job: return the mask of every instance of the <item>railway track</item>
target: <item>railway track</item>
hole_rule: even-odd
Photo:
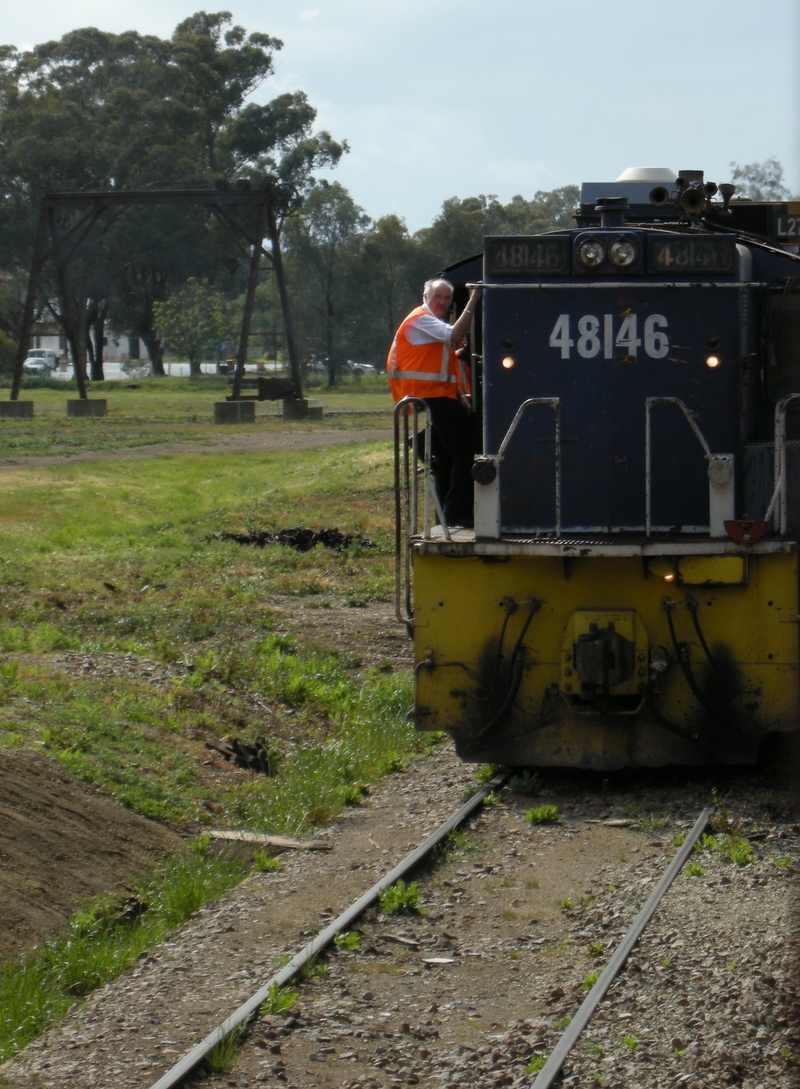
[[[252,995],[152,1085],[152,1089],[174,1089],[224,1041],[254,1018],[276,988],[286,987],[340,935],[347,932],[367,910],[376,904],[381,893],[407,877],[441,845],[451,833],[473,815],[486,798],[504,786],[511,774],[506,771],[492,778],[418,846],[335,919]],[[691,855],[704,832],[715,807],[710,805],[704,808],[664,874],[611,958],[536,1079],[534,1089],[548,1089],[559,1075],[564,1062],[637,943],[661,901]]]
[[[362,935],[357,949],[330,948],[326,974],[302,980],[294,1010],[254,1019],[242,1035],[231,1069],[209,1073],[202,1064],[185,1082],[211,1088],[274,1085],[397,1089],[417,1083],[476,1089],[537,1084],[591,988],[677,852],[672,840],[690,831],[711,784],[648,786],[645,780],[591,784],[571,774],[494,792],[495,806],[481,805],[443,855],[417,872],[425,915],[389,916],[370,907],[356,924]],[[722,785],[720,814],[741,826],[754,857],[738,867],[714,848],[692,856],[702,875],[683,870],[561,1068],[565,1086],[736,1085],[788,1086],[800,1044],[793,1031],[792,894],[795,867],[775,862],[800,856],[797,829],[788,810],[764,819],[765,780],[756,776]],[[130,973],[109,985],[1,1072],[13,1087],[148,1089],[164,1081],[213,1026],[220,1026],[276,975],[275,956],[308,945],[313,956],[325,932],[349,926],[335,917],[430,828],[432,811],[440,822],[471,780],[471,772],[443,751],[387,782],[366,807],[352,811],[329,832],[335,850],[317,856],[286,856],[282,874],[256,876],[218,905],[209,906]],[[528,825],[524,813],[542,803],[557,805],[563,819],[556,825]]]

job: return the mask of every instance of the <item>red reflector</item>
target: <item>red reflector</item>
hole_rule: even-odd
[[[768,528],[768,523],[764,521],[725,520],[724,528],[731,539],[738,543],[753,543],[764,537]]]

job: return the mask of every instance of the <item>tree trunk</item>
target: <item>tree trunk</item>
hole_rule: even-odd
[[[153,376],[165,376],[163,360],[163,347],[160,338],[151,333],[142,333],[141,338],[145,344],[150,362]]]
[[[201,366],[200,361],[195,358],[194,353],[190,353],[189,357],[190,371],[190,376],[197,376],[201,374]]]
[[[105,324],[103,316],[98,316],[93,325],[93,335],[94,345],[92,375],[94,380],[103,381],[105,377],[104,372],[104,334]]]

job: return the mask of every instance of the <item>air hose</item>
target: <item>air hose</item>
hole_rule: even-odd
[[[685,739],[697,744],[705,749],[709,748],[696,733],[692,733],[664,717],[655,706],[655,685],[659,677],[666,669],[668,664],[666,660],[658,659],[651,663],[649,679],[645,692],[645,704],[647,709],[654,721],[670,732]]]
[[[695,600],[691,598],[686,598],[685,603],[691,614],[694,627],[700,643],[708,661],[717,675],[721,677],[719,668],[708,646],[701,628],[697,614],[699,603]]]
[[[665,600],[664,604],[671,638],[676,656],[689,686],[696,699],[711,716],[720,723],[730,728],[738,731],[739,727],[722,713],[716,709],[696,682],[691,666],[689,644],[677,641],[672,614],[676,603],[670,600]]]
[[[509,686],[498,710],[470,739],[465,752],[472,751],[481,738],[505,720],[517,696],[522,679],[524,667],[524,656],[521,652],[523,641],[535,613],[540,609],[542,602],[534,597],[531,601],[528,615],[511,653],[509,671]],[[502,654],[502,645],[509,618],[518,606],[512,600],[508,606],[502,629],[495,668],[492,689],[495,684]]]

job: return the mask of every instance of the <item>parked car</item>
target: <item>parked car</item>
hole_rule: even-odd
[[[361,363],[348,360],[346,366],[346,372],[355,376],[368,375],[374,375],[378,373],[377,367],[369,363]]]
[[[59,360],[57,355],[54,351],[45,349],[35,349],[30,350],[23,364],[23,373],[30,375],[34,375],[47,377],[53,373],[57,368]]]

